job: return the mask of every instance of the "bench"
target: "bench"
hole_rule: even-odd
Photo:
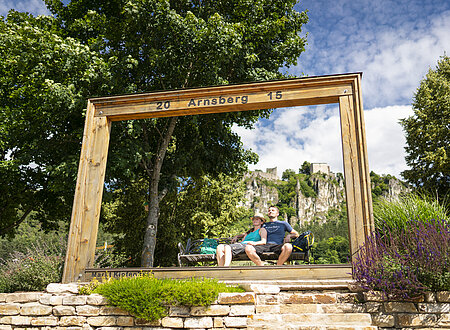
[[[200,253],[200,249],[202,245],[204,240],[202,239],[193,240],[189,238],[187,241],[185,247],[182,243],[178,243],[179,252],[178,255],[178,266],[181,267],[184,265],[193,265],[204,262],[207,263],[211,262],[216,263],[216,254],[204,254]],[[289,257],[288,261],[299,260],[309,263],[310,251],[304,252],[292,252],[291,256]],[[260,255],[261,260],[265,261],[270,260],[278,260],[278,255],[272,252],[267,252]],[[242,261],[248,261],[250,260],[246,254],[243,253],[233,257],[233,261],[237,260]],[[220,244],[230,244],[232,238],[214,238]]]

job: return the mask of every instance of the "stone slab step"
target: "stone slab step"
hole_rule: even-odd
[[[271,285],[278,286],[281,291],[297,291],[320,290],[348,290],[354,283],[352,279],[334,279],[330,280],[258,280],[260,281],[252,280],[228,280],[222,282],[232,285],[239,285],[245,288],[245,289],[250,288],[251,285]]]
[[[277,329],[282,330],[377,330],[380,329],[376,326],[332,326],[310,325],[306,326],[304,325],[298,326],[292,325],[274,326],[260,325],[255,326],[247,326],[247,330],[266,330],[270,329],[273,330]]]
[[[305,326],[310,327],[314,326],[327,327],[349,327],[354,328],[355,326],[362,327],[368,327],[372,326],[372,319],[370,314],[366,313],[351,313],[341,314],[331,313],[327,314],[311,313],[305,313],[303,314],[258,314],[249,316],[248,325],[251,326],[268,326],[281,327],[285,326],[294,327]]]

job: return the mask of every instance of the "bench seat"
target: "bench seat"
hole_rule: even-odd
[[[204,254],[200,253],[200,248],[203,242],[203,239],[194,240],[189,239],[184,247],[182,243],[178,244],[179,251],[178,256],[178,266],[181,267],[185,265],[192,265],[196,264],[200,262],[209,262],[216,263],[216,254]],[[309,263],[309,251],[304,252],[293,252],[288,260],[290,261],[297,260],[301,260]],[[270,260],[278,260],[278,255],[272,252],[267,252],[260,255],[261,260],[265,261]],[[233,260],[246,261],[250,260],[247,255],[244,253],[233,257]],[[230,244],[232,238],[217,238],[218,244]]]

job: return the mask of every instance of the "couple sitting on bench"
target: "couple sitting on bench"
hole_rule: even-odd
[[[218,266],[230,266],[233,257],[244,252],[258,267],[264,264],[258,255],[265,252],[272,252],[278,255],[277,265],[283,265],[288,259],[292,252],[293,246],[289,243],[284,243],[285,241],[289,242],[291,238],[299,237],[298,232],[292,228],[290,224],[285,221],[278,221],[279,209],[272,205],[268,210],[269,221],[266,223],[263,214],[257,213],[252,217],[253,227],[245,234],[238,235],[234,237],[229,245],[223,244],[219,244],[216,251],[216,255]],[[238,239],[244,237],[243,242],[236,243]],[[285,231],[288,235],[285,240]]]

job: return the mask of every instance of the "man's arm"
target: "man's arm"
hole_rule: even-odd
[[[286,236],[284,240],[284,243],[288,243],[292,241],[291,240],[298,237],[299,235],[299,234],[295,229],[291,229],[293,230],[287,235]]]

